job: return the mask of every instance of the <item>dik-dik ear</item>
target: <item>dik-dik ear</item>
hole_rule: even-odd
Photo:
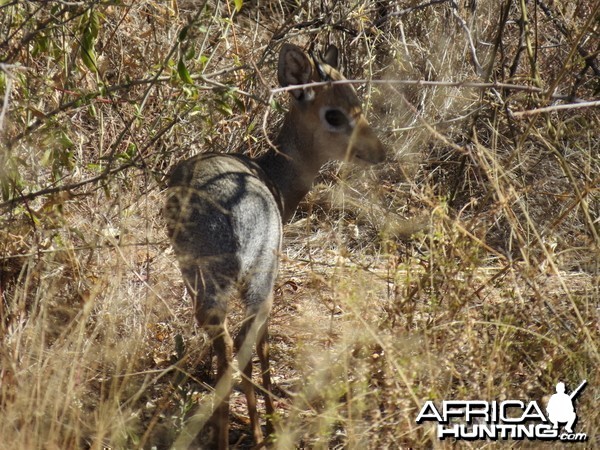
[[[319,81],[331,81],[339,79],[340,77],[332,74],[337,73],[338,65],[338,50],[336,46],[330,44],[323,55],[317,56],[313,55],[314,67]]]
[[[338,68],[338,49],[335,45],[330,45],[325,52],[322,59],[326,63],[333,68],[337,70]]]
[[[279,54],[278,71],[278,81],[283,88],[290,85],[299,85],[309,83],[312,78],[313,67],[308,57],[300,48],[295,45],[285,43],[282,47]],[[299,101],[313,98],[314,94],[313,90],[308,88],[289,91]]]

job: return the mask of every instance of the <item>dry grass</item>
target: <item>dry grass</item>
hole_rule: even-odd
[[[600,99],[598,1],[553,2],[481,1],[468,8],[451,1],[419,2],[245,2],[237,14],[233,2],[145,1],[139,2],[0,2],[0,185],[2,214],[0,218],[0,448],[170,448],[198,403],[209,397],[210,360],[204,335],[197,330],[160,214],[165,175],[176,161],[206,149],[258,153],[264,146],[266,133],[277,129],[279,103],[266,105],[274,79],[274,61],[280,42],[339,44],[346,75],[389,82],[357,85],[371,120],[390,149],[389,162],[367,171],[343,165],[327,166],[287,230],[272,322],[272,355],[279,429],[275,443],[278,448],[450,448],[457,444],[436,439],[434,428],[414,422],[426,399],[513,399],[545,401],[558,380],[565,381],[570,389],[586,378],[590,384],[577,401],[578,430],[589,434],[588,448],[598,444],[600,261],[600,107],[533,112],[538,108]],[[233,395],[233,438],[241,449],[251,444],[242,395]],[[548,447],[550,443],[461,441],[459,448]]]

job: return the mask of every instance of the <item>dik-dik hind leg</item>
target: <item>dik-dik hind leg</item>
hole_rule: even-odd
[[[232,387],[232,356],[233,343],[224,321],[220,334],[213,338],[213,347],[217,357],[217,382],[215,388],[215,410],[211,419],[217,431],[217,445],[220,450],[226,450],[229,446],[229,400]]]
[[[214,430],[213,441],[210,448],[217,448],[220,450],[226,450],[229,446],[229,402],[232,385],[232,374],[233,342],[227,328],[226,317],[226,312],[221,310],[208,308],[200,308],[197,312],[197,318],[199,323],[207,332],[211,338],[213,350],[217,359],[217,373],[213,404],[214,408],[207,424]]]
[[[217,372],[214,399],[214,409],[208,421],[208,425],[215,430],[214,440],[210,444],[210,448],[217,448],[221,450],[226,450],[229,446],[229,402],[232,384],[233,341],[228,331],[226,322],[227,308],[226,300],[231,289],[226,280],[220,283],[213,277],[203,277],[201,270],[192,270],[183,271],[188,287],[193,292],[195,313],[198,325],[206,331],[211,339],[213,350],[217,358]]]
[[[270,311],[272,299],[270,295],[268,298],[257,307],[249,307],[247,313],[247,317],[236,339],[236,348],[238,361],[243,374],[242,381],[242,388],[246,396],[253,437],[256,444],[262,443],[263,439],[256,403],[256,397],[255,388],[252,378],[252,352],[255,342],[258,350],[258,343],[261,342]]]

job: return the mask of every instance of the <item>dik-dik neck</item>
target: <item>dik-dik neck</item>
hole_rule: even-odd
[[[303,113],[294,107],[287,114],[282,127],[274,143],[277,150],[272,148],[263,156],[258,159],[258,163],[277,188],[283,204],[282,220],[285,223],[290,219],[298,205],[308,192],[322,165],[326,162],[321,155],[318,148],[314,148],[313,133],[310,129],[301,127],[302,122],[296,119],[295,115]]]

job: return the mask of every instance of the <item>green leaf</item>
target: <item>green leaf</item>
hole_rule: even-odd
[[[75,145],[71,139],[66,132],[62,131],[61,130],[58,134],[57,139],[58,143],[62,146],[63,149],[71,149],[75,147]]]
[[[96,56],[94,48],[86,47],[82,46],[81,53],[81,57],[83,62],[88,69],[92,72],[97,72],[97,67]]]
[[[233,114],[233,110],[230,104],[228,104],[224,99],[222,100],[216,100],[215,103],[216,110],[220,112],[225,116],[229,116]]]
[[[94,11],[92,11],[89,16],[84,28],[81,43],[81,57],[83,62],[88,69],[93,72],[97,72],[97,64],[95,48],[95,44],[98,36],[100,25],[100,21],[98,13]]]
[[[89,30],[95,42],[96,38],[97,39],[100,27],[100,20],[99,15],[96,11],[92,11],[90,15],[90,18],[88,24]]]
[[[182,81],[187,84],[193,84],[193,81],[187,68],[184,63],[183,59],[180,59],[177,66],[177,72]]]
[[[236,12],[239,12],[241,9],[243,5],[243,0],[234,0],[234,1]]]

